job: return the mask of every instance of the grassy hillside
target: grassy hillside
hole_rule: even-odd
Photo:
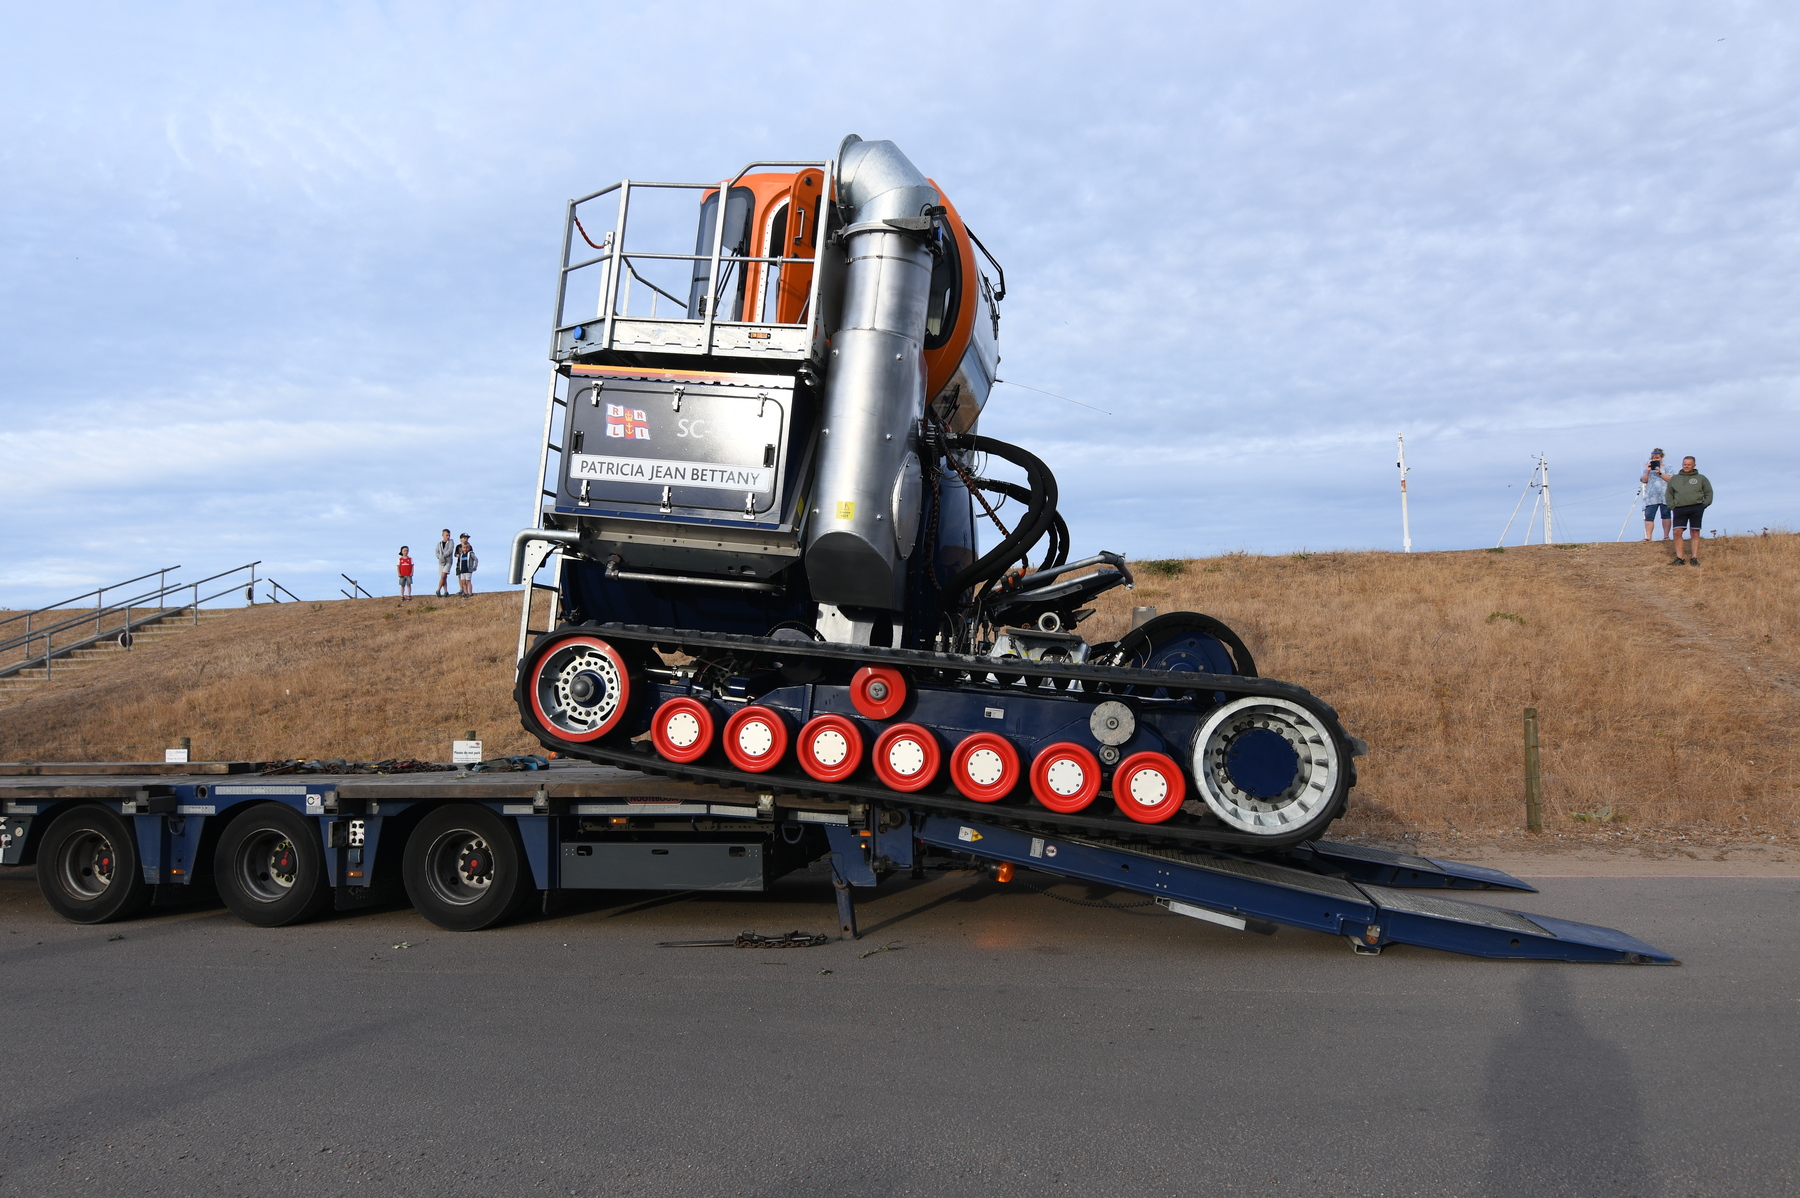
[[[1353,824],[1467,832],[1519,826],[1522,816],[1521,709],[1539,708],[1547,822],[1565,832],[1705,826],[1721,832],[1786,839],[1800,830],[1792,730],[1800,710],[1800,536],[1709,540],[1702,569],[1670,568],[1661,546],[1638,543],[1423,554],[1235,555],[1170,564],[1163,575],[1141,565],[1137,590],[1112,594],[1083,629],[1096,642],[1123,632],[1133,604],[1210,612],[1241,632],[1265,675],[1302,683],[1338,707],[1349,729],[1372,744],[1353,803]],[[517,596],[482,595],[469,602],[366,600],[259,607],[0,704],[0,759],[109,760],[154,758],[178,736],[192,736],[197,757],[247,759],[326,756],[447,758],[450,740],[474,728],[492,752],[529,751],[510,701]]]

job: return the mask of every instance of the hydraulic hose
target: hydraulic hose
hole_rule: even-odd
[[[1037,569],[1042,570],[1066,562],[1070,546],[1070,539],[1066,523],[1058,512],[1053,512],[1049,529],[1050,537],[1045,556]],[[1032,495],[1027,488],[1007,481],[976,478],[972,484],[979,489],[997,494],[1024,504],[1029,504]],[[1035,546],[1028,546],[1026,553]]]
[[[1057,485],[1054,475],[1038,457],[1019,447],[987,437],[975,436],[967,439],[972,449],[999,457],[1020,467],[1026,472],[1029,486],[1028,510],[1017,526],[992,549],[953,577],[941,590],[941,606],[956,607],[960,595],[966,588],[998,578],[1011,562],[1036,543],[1056,520]]]

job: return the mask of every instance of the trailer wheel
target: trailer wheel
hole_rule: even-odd
[[[489,928],[514,914],[534,892],[526,873],[528,867],[514,827],[487,808],[471,804],[454,804],[431,812],[417,825],[405,844],[402,873],[407,894],[420,914],[439,927],[454,931],[471,931]]]
[[[249,924],[266,927],[279,927],[303,922],[319,915],[331,903],[331,891],[323,853],[319,824],[282,803],[268,802],[258,804],[233,819],[220,838],[214,854],[214,878],[221,900],[232,913]]]
[[[132,830],[121,816],[97,805],[85,805],[60,815],[47,830],[38,851],[37,870],[40,889],[48,905],[66,920],[81,924],[96,924],[129,917],[141,909],[150,897]]]

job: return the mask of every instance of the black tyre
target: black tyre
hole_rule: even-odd
[[[144,878],[134,833],[123,817],[102,807],[88,805],[66,812],[51,823],[38,850],[37,870],[40,889],[48,905],[69,922],[95,924],[130,917],[142,908],[152,893]]]
[[[284,926],[315,918],[331,904],[331,894],[318,821],[309,819],[284,804],[272,802],[258,804],[234,818],[220,837],[214,856],[214,877],[221,900],[230,911],[250,924],[267,927]]]
[[[490,927],[510,917],[535,894],[521,842],[513,825],[487,808],[470,804],[454,804],[431,812],[414,828],[405,845],[402,873],[407,893],[415,908],[432,923],[449,931],[473,931]]]

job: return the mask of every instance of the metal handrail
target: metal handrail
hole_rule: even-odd
[[[99,624],[106,616],[137,607],[145,607],[156,602],[161,610],[160,600],[188,588],[190,583],[168,585],[80,615],[71,617],[50,626],[29,630],[0,641],[0,652],[4,652],[46,636],[51,636],[91,622],[95,623],[97,632]],[[186,604],[176,606],[175,610],[184,610]]]
[[[52,647],[47,646],[47,652],[0,668],[0,679],[40,666],[46,669],[46,679],[51,673],[50,665],[54,658],[65,656],[103,641],[113,640],[142,626],[153,624],[189,610],[187,604],[180,607],[159,610],[134,619],[128,619],[124,625],[70,644]],[[203,603],[237,591],[234,585],[198,599],[198,603]],[[182,584],[169,590],[187,589],[194,584]],[[193,611],[197,624],[198,608],[195,604]]]
[[[0,620],[0,625],[23,619],[29,620],[33,616],[64,607],[90,596],[102,596],[106,590],[114,590],[152,576],[163,576],[181,568],[179,565],[159,569],[121,582],[104,586],[77,596],[70,599],[25,612]]]
[[[552,338],[552,357],[557,354],[562,333],[593,324],[601,324],[600,347],[611,348],[618,319],[640,319],[618,312],[622,277],[633,278],[685,309],[686,302],[645,279],[631,264],[631,259],[698,262],[709,264],[701,316],[658,317],[653,319],[701,326],[703,352],[711,353],[716,329],[721,326],[806,328],[816,349],[819,333],[817,296],[824,265],[817,251],[810,257],[740,256],[726,254],[721,240],[729,201],[721,199],[715,216],[711,252],[704,254],[627,253],[624,249],[633,188],[655,188],[728,193],[747,175],[760,168],[820,169],[827,181],[821,196],[829,196],[836,166],[835,159],[818,160],[772,160],[749,163],[728,181],[697,183],[645,182],[626,180],[567,202],[562,263],[558,278]],[[809,264],[815,267],[802,318],[796,322],[724,321],[717,316],[718,299],[727,286],[720,270],[728,259],[732,266]],[[572,262],[577,207],[619,192],[615,227],[607,232],[599,255]],[[564,323],[564,307],[571,273],[593,266],[604,266],[599,311],[591,318]]]
[[[0,668],[0,677],[6,677],[39,665],[45,668],[47,678],[52,660],[78,650],[187,611],[191,612],[194,625],[199,623],[200,604],[237,591],[237,583],[202,598],[198,590],[202,584],[250,570],[252,588],[256,584],[255,569],[261,559],[196,581],[165,585],[127,600],[60,623],[50,628],[37,630],[0,642],[0,652],[24,646],[28,655],[21,660]],[[95,622],[95,635],[59,646],[54,644],[54,636],[91,619]],[[191,590],[193,598],[187,603],[168,608],[161,605],[161,600],[181,590]],[[124,612],[122,625],[103,631],[100,626],[104,616]],[[158,604],[155,612],[133,619],[132,608],[149,606],[150,601]],[[30,657],[30,643],[41,638],[44,642],[44,653]]]
[[[296,595],[271,578],[263,579],[270,586],[270,602],[281,602],[276,596],[277,591],[288,596],[293,602],[302,602]]]

